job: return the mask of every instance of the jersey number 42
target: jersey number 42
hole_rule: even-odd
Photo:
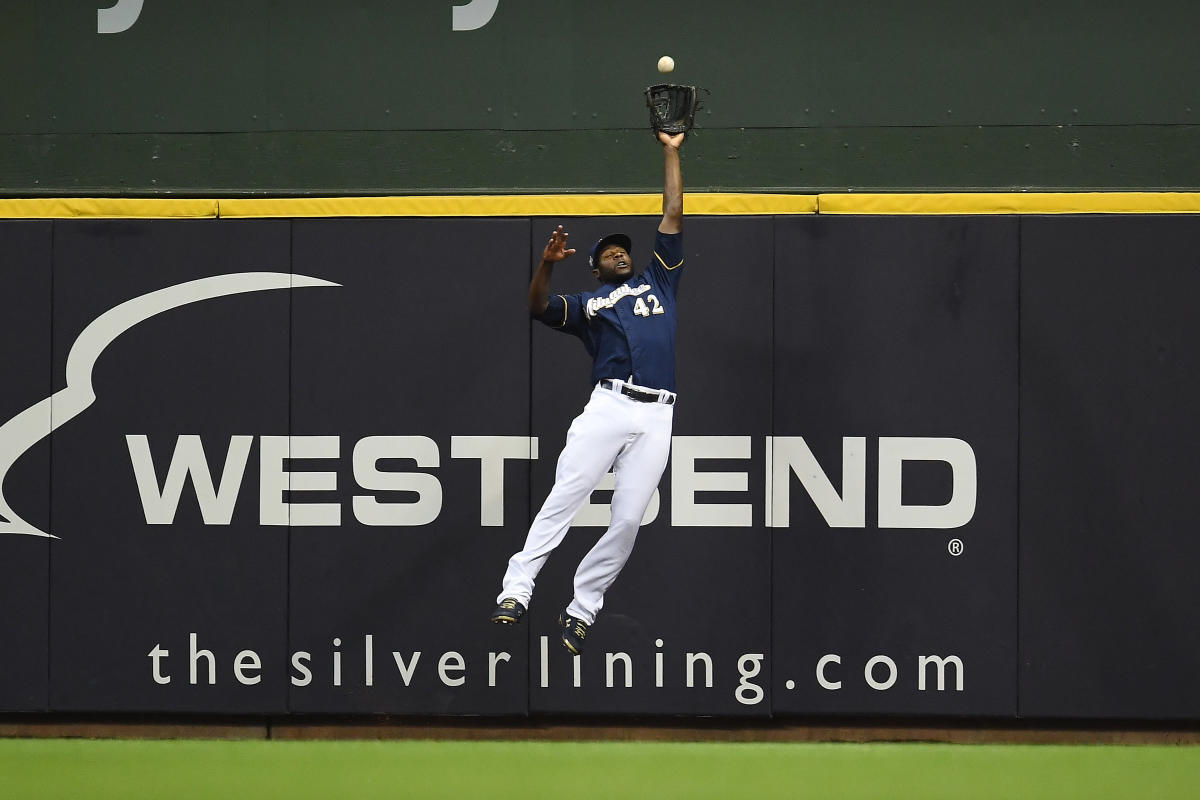
[[[648,317],[652,314],[664,314],[665,310],[656,296],[652,294],[646,296],[645,301],[640,297],[636,300],[633,311],[637,315]]]

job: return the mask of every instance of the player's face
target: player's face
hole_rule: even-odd
[[[595,272],[600,280],[607,283],[612,282],[622,282],[632,274],[632,259],[623,247],[614,244],[605,248],[599,256]]]

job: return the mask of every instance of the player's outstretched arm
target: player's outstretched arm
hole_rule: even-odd
[[[660,232],[672,234],[682,232],[683,192],[679,149],[684,141],[685,133],[670,135],[660,131],[657,135],[663,146],[664,154],[665,170],[663,200],[663,217],[658,229]]]
[[[545,311],[548,305],[549,297],[550,281],[553,265],[575,253],[575,249],[566,249],[568,235],[560,224],[553,232],[544,250],[530,285],[528,301],[531,312],[535,314],[540,314]]]

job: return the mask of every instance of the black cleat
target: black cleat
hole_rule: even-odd
[[[580,655],[582,651],[589,628],[588,624],[579,619],[568,616],[564,610],[559,616],[560,635],[561,641],[565,648],[574,655]]]
[[[499,604],[491,616],[491,622],[499,624],[515,624],[520,621],[526,610],[525,606],[516,599],[511,597],[506,597]]]

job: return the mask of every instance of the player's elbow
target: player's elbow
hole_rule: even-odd
[[[662,224],[665,226],[669,226],[677,228],[681,226],[683,214],[683,205],[681,197],[680,199],[674,199],[664,204]]]

